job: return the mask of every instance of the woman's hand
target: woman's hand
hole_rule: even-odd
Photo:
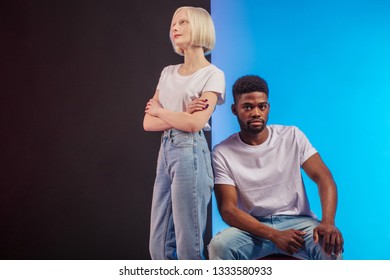
[[[206,110],[209,106],[209,104],[207,104],[207,102],[209,100],[205,99],[198,98],[193,100],[187,105],[186,110],[187,113],[192,114],[196,112]]]
[[[150,99],[147,103],[145,110],[145,114],[146,113],[152,116],[157,117],[158,110],[162,108],[162,106],[158,101],[154,99]]]

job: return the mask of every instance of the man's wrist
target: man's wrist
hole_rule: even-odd
[[[329,224],[334,225],[335,223],[334,224],[334,219],[325,218],[321,220],[321,223],[325,224]]]

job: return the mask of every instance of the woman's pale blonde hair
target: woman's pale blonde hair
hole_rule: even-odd
[[[173,17],[180,11],[185,10],[189,19],[189,23],[191,31],[191,45],[202,47],[205,55],[209,54],[213,50],[215,46],[215,30],[213,21],[209,13],[205,9],[198,7],[185,6],[177,9],[174,14]],[[175,45],[170,35],[171,42],[176,53],[180,55],[184,55],[183,50]]]

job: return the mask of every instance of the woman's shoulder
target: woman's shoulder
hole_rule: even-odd
[[[209,77],[222,78],[224,79],[224,72],[216,66],[213,64],[211,64],[199,70],[198,73],[203,73],[202,75],[208,76]]]
[[[168,65],[163,68],[162,73],[172,73],[176,72],[178,68],[179,68],[181,64],[175,64],[173,65]]]
[[[214,64],[210,64],[209,66],[211,71],[213,71],[218,72],[223,74],[224,72],[219,68],[215,65]]]

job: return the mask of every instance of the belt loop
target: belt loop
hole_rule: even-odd
[[[165,130],[162,135],[162,137],[167,137],[168,139],[172,138],[170,136],[171,130]]]
[[[174,135],[173,136],[174,129],[169,129],[168,132],[168,137],[170,141],[172,139]]]

